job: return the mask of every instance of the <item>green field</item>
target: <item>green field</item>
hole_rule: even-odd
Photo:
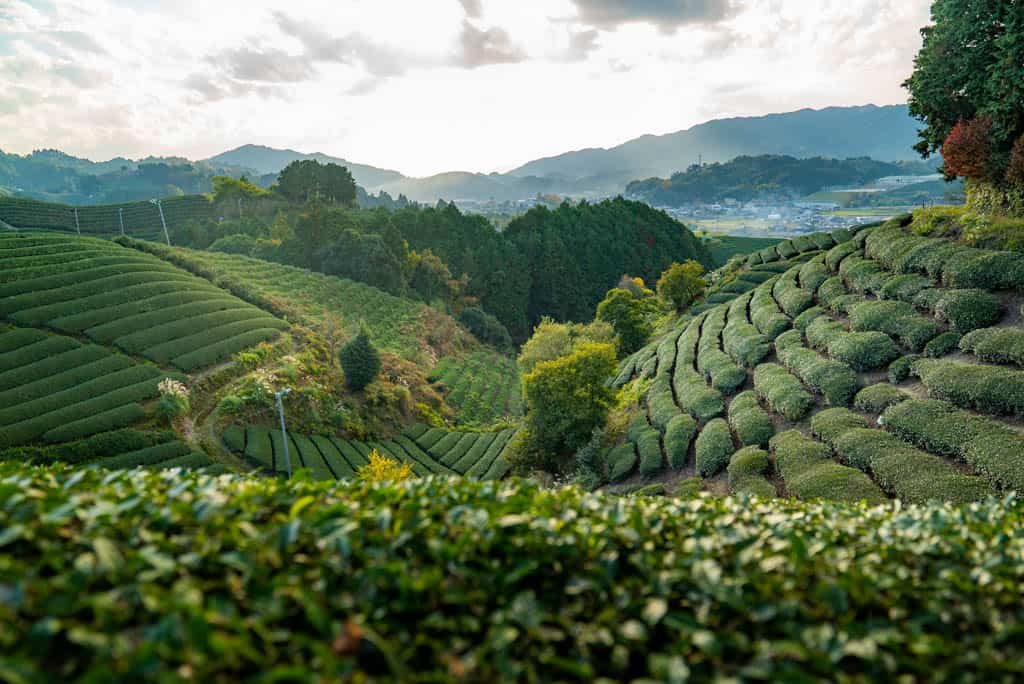
[[[1024,373],[1015,369],[1024,356],[1005,351],[1018,344],[1016,328],[1002,325],[1006,296],[1024,288],[1024,255],[977,249],[909,233],[898,219],[880,226],[793,238],[752,255],[733,275],[737,280],[764,273],[752,291],[721,294],[726,302],[707,307],[625,362],[615,383],[621,387],[638,374],[652,378],[644,414],[631,426],[624,446],[609,454],[608,478],[615,481],[661,477],[663,472],[694,470],[708,481],[726,475],[733,491],[847,501],[970,502],[1024,488],[1024,439],[1011,421],[1024,416]],[[762,455],[743,447],[767,449]]]
[[[475,352],[461,359],[453,358],[443,359],[428,377],[432,381],[442,384],[448,403],[456,409],[458,422],[465,425],[485,426],[504,419],[514,419],[522,416],[522,399],[517,365],[514,359],[492,352]]]

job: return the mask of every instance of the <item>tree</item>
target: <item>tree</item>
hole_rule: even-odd
[[[235,201],[239,199],[253,199],[269,195],[268,191],[252,183],[244,176],[238,179],[227,176],[215,176],[212,180],[215,201]]]
[[[631,354],[642,347],[653,332],[653,326],[647,318],[656,310],[650,297],[637,297],[629,291],[616,288],[609,291],[604,300],[597,306],[597,318],[612,325],[619,337],[620,343],[620,352],[624,355]]]
[[[573,463],[573,454],[588,441],[594,428],[603,426],[615,398],[615,391],[607,385],[607,381],[617,368],[616,350],[611,344],[585,343],[569,355],[540,363],[522,379],[526,412],[523,435],[519,438],[514,459],[520,468],[538,468],[550,472],[560,472]]]
[[[379,354],[370,341],[369,332],[365,324],[361,322],[359,333],[339,351],[338,357],[343,370],[347,386],[354,391],[360,391],[376,379],[381,369],[381,360]]]
[[[331,163],[326,165],[314,160],[296,160],[285,167],[278,176],[277,192],[291,202],[301,203],[314,199],[333,204],[352,205],[356,197],[356,184],[347,168]]]
[[[410,280],[410,287],[420,295],[426,303],[431,303],[439,299],[446,304],[450,305],[457,299],[459,292],[459,282],[453,278],[448,266],[429,249],[412,257],[415,263]]]
[[[954,151],[967,133],[976,150],[979,135],[984,135],[986,146],[992,156],[981,168],[986,180],[999,184],[1003,182],[1012,147],[1024,134],[1024,11],[1019,0],[935,0],[932,9],[932,24],[922,29],[923,45],[915,59],[914,72],[904,84],[909,91],[910,113],[927,124],[919,133],[921,140],[914,148],[925,157],[943,148],[959,126],[951,146]],[[978,164],[961,161],[944,169],[948,177],[979,171]],[[985,121],[971,128],[970,121]]]
[[[480,341],[493,346],[500,350],[505,350],[512,347],[512,341],[506,328],[494,317],[478,307],[467,307],[458,315],[458,321]]]
[[[399,482],[413,478],[413,472],[409,463],[400,463],[393,459],[381,455],[377,449],[373,449],[368,456],[368,463],[359,467],[357,475],[360,480],[367,482]]]
[[[701,277],[704,271],[703,266],[695,261],[689,260],[683,263],[673,263],[662,274],[657,283],[657,291],[659,296],[673,305],[676,311],[682,311],[688,308],[703,292],[707,284]]]

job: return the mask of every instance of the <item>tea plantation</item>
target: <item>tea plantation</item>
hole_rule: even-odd
[[[948,240],[917,236],[906,229],[907,217],[882,224],[793,238],[745,257],[736,257],[716,275],[706,304],[694,308],[671,332],[623,362],[614,385],[623,387],[642,377],[651,383],[623,445],[607,453],[606,475],[614,482],[665,481],[697,475],[729,492],[809,499],[821,497],[840,501],[969,502],[1024,489],[1024,433],[1018,421],[1024,416],[1024,370],[1014,349],[1019,345],[1024,255],[968,247]]]
[[[516,430],[508,429],[498,432],[461,432],[416,425],[387,442],[347,440],[335,436],[290,434],[287,453],[279,430],[251,426],[244,430],[233,426],[225,434],[225,440],[231,449],[269,473],[286,473],[289,460],[293,470],[308,468],[311,476],[315,480],[351,479],[368,460],[370,452],[376,449],[380,454],[409,465],[417,476],[442,475],[461,475],[478,479],[501,479],[511,470],[506,450]]]
[[[1020,583],[1024,570],[1024,512],[1016,498],[957,507],[850,504],[702,496],[693,499],[623,498],[519,482],[488,483],[430,478],[390,486],[231,476],[122,472],[1,464],[0,477],[0,672],[7,681],[141,681],[161,672],[199,681],[298,679],[417,681],[707,681],[717,679],[776,681],[1012,681],[1024,676]]]
[[[522,396],[517,366],[514,360],[493,352],[475,352],[461,359],[450,357],[443,359],[432,372],[428,379],[440,383],[445,392],[448,402],[456,408],[459,422],[468,425],[488,425],[500,420],[516,419],[522,415]]]

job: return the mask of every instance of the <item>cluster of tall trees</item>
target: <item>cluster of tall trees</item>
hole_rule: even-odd
[[[904,85],[910,92],[910,112],[925,123],[916,149],[925,157],[941,149],[945,162],[944,169],[948,178],[963,177],[999,188],[1024,188],[1024,5],[1018,0],[935,0],[932,7],[932,24],[922,29],[923,45],[915,60],[914,72]]]

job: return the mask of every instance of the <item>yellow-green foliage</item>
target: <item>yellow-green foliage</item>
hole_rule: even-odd
[[[359,468],[358,473],[359,479],[370,482],[398,482],[412,478],[413,473],[409,463],[400,463],[395,460],[381,455],[377,449],[373,449],[369,455],[367,463]]]
[[[1024,218],[1006,216],[965,206],[937,206],[917,210],[909,227],[915,234],[931,237],[944,237],[957,238],[968,245],[993,249],[1024,251]]]

